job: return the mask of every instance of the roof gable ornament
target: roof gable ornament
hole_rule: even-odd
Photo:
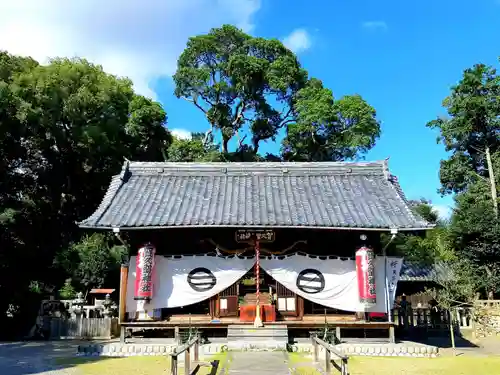
[[[130,160],[127,159],[127,158],[123,158],[125,159],[124,165],[123,163],[121,174],[120,172],[120,178],[124,183],[127,182],[130,177],[131,174],[130,169]]]
[[[390,157],[387,157],[387,158],[383,160],[383,172],[386,179],[390,181],[393,176],[391,174],[389,170],[389,166],[388,165]]]

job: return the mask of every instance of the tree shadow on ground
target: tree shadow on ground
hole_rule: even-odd
[[[78,367],[82,374],[115,375],[156,374],[167,373],[171,370],[170,355],[150,356],[109,357],[99,356],[77,356],[78,346],[83,342],[67,341],[30,341],[23,342],[0,343],[0,374],[17,375],[32,375]],[[191,374],[204,375],[216,374],[220,361],[216,359],[209,360],[191,364]],[[184,373],[184,365],[181,361],[179,365],[179,373]]]
[[[450,336],[442,336],[438,336],[428,337],[423,336],[417,337],[408,337],[407,340],[427,345],[435,346],[441,348],[452,348],[452,342]],[[455,348],[478,348],[479,346],[471,341],[466,337],[460,334],[455,334]]]
[[[17,375],[39,374],[44,372],[60,370],[76,366],[85,363],[97,362],[110,359],[101,357],[76,357],[78,345],[70,342],[26,341],[28,342],[13,342],[0,344],[0,374]]]

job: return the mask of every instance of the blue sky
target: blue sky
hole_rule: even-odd
[[[299,28],[307,32],[310,47],[299,53],[300,60],[311,75],[322,79],[333,91],[335,96],[358,93],[374,106],[382,123],[382,135],[373,150],[366,157],[367,161],[390,157],[390,170],[399,177],[408,198],[426,197],[439,206],[452,206],[452,197],[441,197],[437,192],[439,185],[438,171],[440,159],[446,157],[443,146],[436,144],[436,133],[424,126],[427,122],[444,113],[440,103],[449,94],[449,88],[461,77],[462,70],[478,62],[496,64],[500,51],[500,4],[494,0],[460,1],[435,1],[425,0],[417,2],[385,1],[325,1],[305,2],[277,0],[265,2],[254,18],[255,26],[252,35],[278,38]],[[168,110],[170,127],[179,127],[195,131],[205,131],[208,127],[203,117],[191,106],[172,97],[172,86],[168,78],[158,83],[159,98]],[[262,151],[276,151],[277,145],[266,145]]]
[[[310,1],[288,0],[108,0],[104,1],[30,0],[17,1],[0,0],[0,48],[14,54],[31,56],[43,63],[52,57],[82,57],[101,65],[107,72],[132,79],[137,92],[163,102],[169,117],[169,128],[179,131],[205,131],[208,125],[202,115],[188,103],[174,97],[171,76],[175,71],[177,58],[184,48],[188,37],[202,33],[225,23],[237,25],[253,35],[283,40],[298,53],[302,63],[312,76],[319,78],[338,96],[359,93],[376,109],[382,125],[382,135],[375,148],[366,156],[367,161],[390,157],[390,170],[398,176],[408,198],[426,197],[443,210],[454,202],[450,197],[442,198],[437,194],[439,161],[446,156],[442,146],[435,143],[436,134],[424,126],[428,121],[444,113],[440,103],[448,95],[450,86],[459,80],[463,70],[477,62],[496,64],[500,51],[500,0],[424,0],[416,1],[320,0]],[[265,145],[261,151],[277,151],[277,146]]]

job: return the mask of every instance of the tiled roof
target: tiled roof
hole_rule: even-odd
[[[196,226],[215,227],[225,226],[238,227],[297,227],[401,229],[424,229],[429,225],[411,212],[397,180],[388,171],[386,161],[368,163],[163,163],[135,162],[125,163],[121,174],[113,177],[109,188],[101,204],[91,216],[78,224],[82,227],[95,228],[184,227]]]
[[[400,281],[419,281],[423,282],[432,281],[438,282],[441,280],[451,277],[450,272],[443,263],[438,263],[431,265],[425,265],[404,261],[401,269],[400,276]]]

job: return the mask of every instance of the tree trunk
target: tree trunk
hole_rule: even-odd
[[[450,336],[453,353],[454,356],[456,356],[456,350],[455,339],[453,323],[453,319],[452,310],[450,309],[448,310],[449,318],[449,322]]]
[[[498,218],[498,207],[497,192],[494,172],[491,157],[490,151],[489,147],[486,147],[485,154],[486,152],[486,158],[490,183],[491,197],[492,197],[494,213],[495,214],[495,218]]]

